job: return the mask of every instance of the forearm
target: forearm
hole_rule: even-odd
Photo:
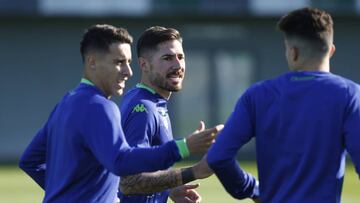
[[[160,192],[164,190],[180,186],[197,179],[194,174],[194,167],[187,167],[189,168],[172,169],[150,173],[143,173],[130,176],[121,177],[120,186],[120,191],[124,194],[145,194],[149,193]]]
[[[178,150],[177,146],[173,140],[161,146],[156,146],[149,148],[132,148],[121,154],[121,158],[118,159],[114,170],[114,174],[121,176],[125,176],[137,174],[143,172],[150,172],[167,169],[173,165],[177,161],[182,160]]]
[[[159,171],[151,173],[143,173],[129,176],[121,177],[120,186],[120,191],[124,194],[144,194],[158,192],[162,191],[166,189],[175,187],[179,186],[183,184],[182,179],[181,173],[181,169],[168,169],[170,170]]]

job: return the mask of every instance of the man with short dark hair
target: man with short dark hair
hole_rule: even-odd
[[[19,166],[45,190],[44,202],[115,202],[119,183],[119,177],[137,173],[155,171],[168,168],[185,156],[183,150],[187,150],[184,140],[176,141],[170,141],[159,147],[149,148],[131,148],[126,141],[121,125],[120,111],[117,105],[110,100],[111,96],[122,94],[127,79],[133,75],[130,65],[131,59],[131,48],[132,38],[126,30],[109,25],[94,25],[85,32],[81,44],[81,50],[84,66],[84,74],[80,84],[73,90],[69,91],[56,106],[44,126],[36,135],[21,157]],[[212,129],[206,133],[216,133]]]
[[[148,28],[140,37],[137,44],[137,51],[139,63],[141,70],[141,81],[133,88],[125,94],[121,104],[122,119],[122,124],[125,134],[130,146],[143,147],[156,146],[160,146],[173,139],[173,136],[170,119],[168,113],[167,104],[172,92],[176,92],[182,90],[182,83],[185,76],[185,56],[182,45],[182,38],[179,32],[175,29],[157,26]],[[194,170],[189,168],[156,172],[152,174],[141,174],[125,177],[121,177],[121,203],[128,203],[132,202],[141,203],[166,203],[169,196],[175,202],[199,202],[201,199],[194,189],[198,186],[197,184],[191,185],[183,185],[186,183],[195,179],[204,178],[212,174],[211,173],[196,175],[202,170]],[[199,135],[204,129],[204,124],[201,120],[199,129],[187,137],[186,143],[191,154],[205,154],[208,148],[214,141],[215,135],[211,136]],[[202,160],[206,165],[206,159]],[[220,130],[222,126],[217,126]],[[201,161],[197,166],[201,166]],[[195,175],[191,175],[194,171]],[[170,190],[167,188],[174,188]]]
[[[284,202],[299,203],[340,202],[341,192],[345,168],[345,157],[346,151],[350,154],[358,174],[360,173],[360,91],[359,85],[345,78],[330,73],[330,59],[336,50],[333,44],[333,22],[331,16],[324,11],[314,8],[303,8],[292,12],[282,17],[278,23],[278,27],[285,35],[286,57],[290,71],[276,78],[258,83],[250,87],[239,99],[233,112],[226,123],[224,128],[217,138],[215,144],[210,148],[207,159],[210,166],[220,180],[227,191],[235,198],[256,197],[256,181],[254,177],[244,172],[237,163],[235,157],[238,150],[252,138],[256,136],[256,151],[259,177],[260,201],[266,203],[275,203]]]

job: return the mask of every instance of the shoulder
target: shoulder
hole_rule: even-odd
[[[359,102],[360,100],[360,85],[349,79],[345,78],[343,78],[344,82],[346,83],[347,91],[348,96],[351,100],[354,99]]]
[[[76,103],[84,107],[88,108],[88,110],[92,110],[92,108],[96,108],[95,109],[99,108],[110,109],[114,110],[118,109],[117,105],[111,100],[105,97],[99,89],[93,86],[85,85],[81,84],[74,90],[69,91],[67,95],[68,99],[74,98],[73,99],[74,103]]]
[[[158,118],[156,112],[156,103],[150,99],[141,95],[134,94],[130,95],[128,94],[122,101],[120,106],[121,112],[121,123],[123,127],[125,132],[132,131],[137,131],[141,130],[145,126],[150,126],[150,129],[157,125]]]
[[[349,79],[335,74],[331,74],[331,82],[327,82],[327,84],[331,84],[333,89],[343,92],[346,92],[347,95],[351,97],[360,95],[360,85],[355,82]]]
[[[126,94],[121,102],[120,107],[122,120],[122,124],[125,130],[131,126],[135,124],[138,126],[147,125],[151,124],[156,123],[157,117],[155,113],[156,111],[156,103],[150,98],[145,94],[139,92],[138,87],[137,89],[133,89],[126,93]]]
[[[134,88],[130,90],[125,94],[121,103],[121,112],[140,113],[144,112],[148,113],[153,111],[156,107],[156,102],[153,97],[152,97],[146,92],[139,88]]]
[[[287,76],[287,73],[285,73],[275,77],[258,81],[251,85],[246,91],[249,94],[258,92],[263,90],[268,91],[269,89],[273,89],[280,85],[282,85],[281,84]]]
[[[140,120],[147,123],[150,121],[156,120],[156,103],[152,102],[151,100],[143,99],[134,99],[131,103],[130,102],[124,110],[122,108],[123,119]]]
[[[277,79],[268,79],[270,80],[265,80],[257,82],[253,84],[248,88],[245,91],[242,96],[246,98],[255,96],[261,94],[262,92],[267,93],[270,89],[274,89],[271,87],[274,86],[275,80]]]
[[[347,87],[355,90],[358,91],[359,87],[359,84],[347,78],[341,76],[335,75],[333,75],[337,78],[338,78],[339,81],[341,81],[346,84]]]
[[[247,106],[248,108],[252,108],[255,103],[262,102],[269,100],[279,93],[279,83],[281,83],[282,77],[280,76],[275,78],[259,81],[253,84],[244,91],[244,92],[239,98],[237,102],[236,108],[238,108],[238,106]]]
[[[100,116],[101,115],[107,116],[110,117],[119,117],[120,111],[118,107],[113,101],[106,98],[100,95],[94,95],[89,98],[88,106],[89,104],[88,113],[93,115],[95,114]]]

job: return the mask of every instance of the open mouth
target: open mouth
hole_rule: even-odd
[[[117,83],[119,84],[118,85],[120,89],[124,89],[125,87],[125,81],[121,81]]]
[[[180,82],[183,78],[183,74],[179,72],[174,72],[167,74],[167,78],[174,82]]]
[[[168,78],[172,81],[178,82],[182,80],[182,77],[177,75],[173,75],[169,77]]]

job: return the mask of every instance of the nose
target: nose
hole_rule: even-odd
[[[130,64],[126,64],[123,69],[122,73],[126,79],[132,76],[133,74],[132,68],[131,68]]]
[[[173,68],[174,69],[180,69],[184,68],[184,60],[178,57],[176,57],[174,61]]]

